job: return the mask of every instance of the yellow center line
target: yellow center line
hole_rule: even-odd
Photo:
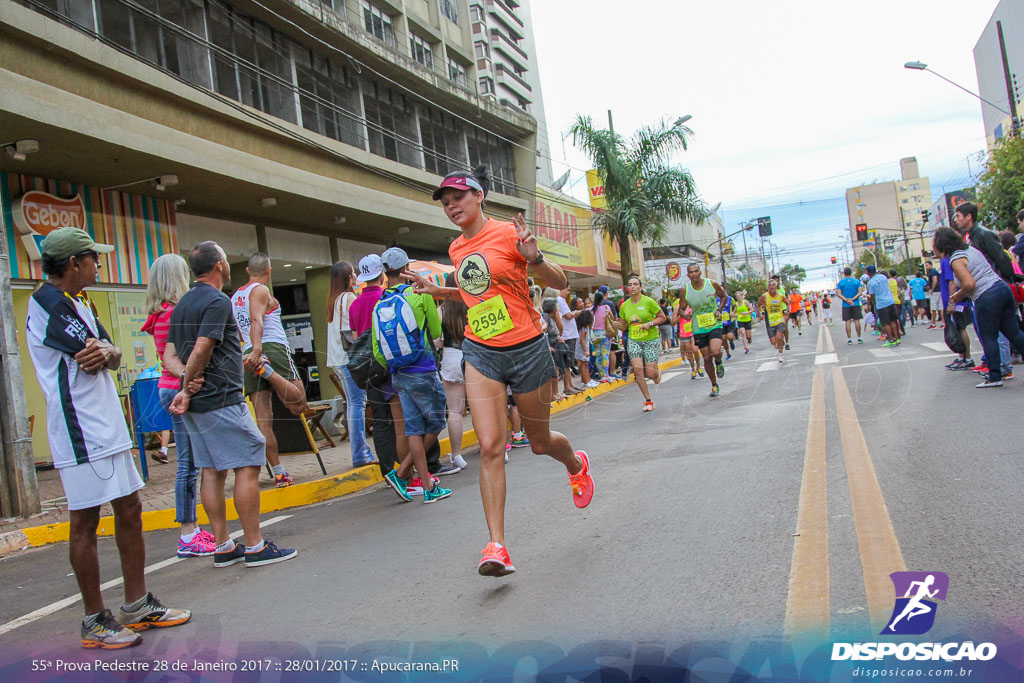
[[[832,375],[838,420],[853,510],[855,527],[865,586],[869,617],[873,628],[878,631],[885,627],[893,605],[893,589],[889,576],[893,571],[906,571],[906,567],[878,481],[856,412],[842,369],[833,366]]]
[[[807,634],[828,635],[830,619],[830,580],[829,575],[826,458],[826,435],[824,381],[823,371],[819,368],[814,372],[808,422],[808,430],[788,593],[784,631],[788,635]]]

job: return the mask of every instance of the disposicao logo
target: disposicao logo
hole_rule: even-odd
[[[890,575],[895,591],[895,602],[892,614],[880,635],[919,635],[927,633],[934,625],[938,605],[937,601],[946,601],[949,585],[949,577],[944,572],[895,572]],[[898,660],[937,661],[989,661],[997,655],[995,643],[945,642],[902,642],[833,643],[832,660],[880,660],[888,656],[895,656]]]
[[[950,580],[944,572],[894,572],[890,576],[895,588],[896,599],[892,615],[887,626],[881,631],[880,635],[919,635],[928,632],[934,624],[937,607],[935,600],[946,601]]]

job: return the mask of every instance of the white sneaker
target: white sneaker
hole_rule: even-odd
[[[599,382],[596,381],[592,379],[585,384],[585,388],[594,388],[598,386],[599,386]]]
[[[468,464],[465,460],[459,453],[455,455],[450,455],[450,460],[451,464],[458,467],[465,470],[468,466]]]

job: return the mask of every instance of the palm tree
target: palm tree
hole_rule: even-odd
[[[613,131],[595,128],[590,118],[578,115],[570,130],[574,141],[589,157],[604,184],[607,209],[596,213],[591,223],[607,237],[617,241],[620,251],[622,280],[624,285],[633,269],[629,248],[630,240],[658,244],[664,238],[667,220],[674,219],[699,223],[708,219],[709,211],[698,194],[689,170],[668,165],[668,157],[678,150],[687,148],[687,137],[694,133],[679,122],[669,127],[665,121],[656,126],[643,126],[627,141]]]
[[[784,281],[792,282],[798,286],[807,276],[806,270],[802,267],[798,265],[784,264],[778,272]]]

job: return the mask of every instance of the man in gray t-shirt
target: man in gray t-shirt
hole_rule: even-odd
[[[262,538],[259,523],[260,502],[259,471],[265,460],[265,442],[242,398],[242,365],[238,331],[228,298],[221,290],[230,280],[230,265],[222,248],[213,241],[197,244],[190,253],[189,263],[198,283],[179,301],[172,316],[164,363],[180,367],[183,362],[182,388],[171,404],[171,412],[183,416],[195,465],[203,469],[202,501],[216,539],[214,567],[224,567],[244,561],[247,567],[264,565],[291,559],[297,555],[296,550],[281,548]],[[235,472],[234,503],[244,532],[245,544],[236,544],[227,531],[225,484],[228,470]],[[273,377],[269,362],[265,362],[264,378]]]

